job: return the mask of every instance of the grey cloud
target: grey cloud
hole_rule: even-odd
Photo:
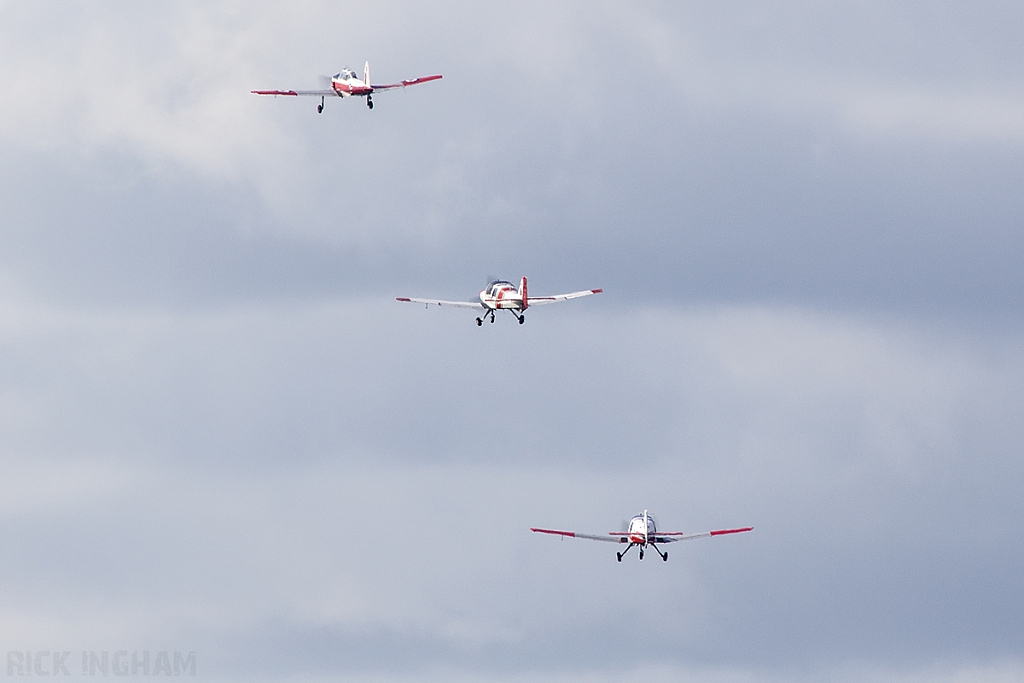
[[[114,644],[197,648],[207,677],[607,677],[887,680],[989,674],[1012,680],[1020,665],[1019,447],[1021,432],[1019,135],[1014,8],[848,5],[436,7],[167,5],[159,11],[80,5],[52,22],[30,4],[5,4],[1,48],[13,94],[0,108],[3,126],[0,374],[4,628],[30,648]],[[601,532],[644,507],[686,530],[754,523],[754,535],[672,547],[669,564],[615,563],[608,548],[530,536],[534,524]],[[477,328],[470,313],[397,304],[395,295],[472,297],[486,275],[529,276],[534,292],[604,286],[605,294]],[[444,81],[383,98],[371,114],[360,102],[332,102],[320,117],[310,103],[250,97],[249,87],[312,84],[317,73],[366,60],[380,76],[444,72]],[[112,100],[72,82],[47,108],[24,96],[58,65],[74,62],[76,76],[119,88]],[[337,27],[364,21],[358,36]]]
[[[45,446],[57,482],[74,474],[60,463],[80,450],[102,453],[126,473],[111,492],[78,502],[74,521],[29,510],[6,521],[8,590],[37,600],[32,610],[48,613],[47,586],[71,582],[108,605],[91,615],[115,639],[123,614],[135,614],[134,638],[172,637],[211,651],[222,676],[245,660],[253,667],[357,668],[401,675],[455,659],[506,676],[527,662],[540,671],[582,671],[598,662],[631,671],[650,646],[668,663],[793,669],[855,661],[881,665],[927,664],[938,658],[1008,657],[1016,651],[1020,595],[1013,577],[1020,551],[1012,542],[1020,477],[1013,412],[1021,390],[1018,344],[918,333],[859,321],[742,310],[679,315],[664,309],[635,317],[584,312],[594,298],[556,316],[540,310],[516,334],[520,368],[487,366],[492,344],[512,324],[477,329],[461,312],[349,302],[330,309],[277,309],[191,318],[108,317],[56,325],[55,336],[71,335],[78,362],[60,371],[66,379],[32,443]],[[754,523],[750,537],[674,546],[669,565],[616,564],[604,546],[531,537],[526,528],[535,524],[599,531],[644,506],[656,511],[663,525],[693,529]],[[22,338],[47,355],[37,333]],[[638,581],[641,600],[631,590],[608,590]],[[113,349],[104,341],[134,340]],[[340,643],[326,660],[322,648]]]

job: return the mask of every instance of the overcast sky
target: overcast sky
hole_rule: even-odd
[[[1024,7],[1020,3],[610,2],[583,3],[57,2],[0,0],[0,650],[69,650],[75,678],[80,650],[194,651],[202,680],[547,681],[945,682],[1024,679],[1024,496],[1024,71]],[[534,535],[531,525],[606,533],[647,507],[664,529],[687,531],[754,525],[754,533],[669,546],[670,562],[615,561],[613,546]],[[396,295],[470,300],[488,279],[524,276],[537,295],[603,286],[605,294],[475,326],[472,312],[397,304]],[[343,102],[253,96],[250,89],[318,87],[318,77],[369,61],[374,83],[442,73],[441,82]]]

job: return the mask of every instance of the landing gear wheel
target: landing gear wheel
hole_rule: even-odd
[[[519,324],[524,324],[525,320],[525,316],[521,314],[518,317]]]
[[[367,104],[368,108],[372,110],[374,106],[371,98],[368,95],[367,100]]]
[[[662,557],[663,561],[667,562],[668,558],[668,552],[666,551]]]
[[[617,561],[621,563],[622,559],[622,553],[620,552],[616,552],[617,560]]]
[[[476,322],[478,326],[482,326],[482,321],[480,317],[476,318]]]
[[[495,320],[494,316],[491,316],[490,319],[490,323],[494,324]]]
[[[642,560],[643,560],[644,556],[644,552],[642,548],[639,552],[639,559]]]
[[[322,113],[323,109],[324,108],[322,104],[318,104],[317,107],[317,109],[318,113]]]

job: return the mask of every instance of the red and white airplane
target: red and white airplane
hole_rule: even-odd
[[[395,89],[441,79],[443,75],[434,75],[388,84],[370,84],[369,66],[367,61],[364,67],[363,79],[359,79],[353,70],[344,69],[329,80],[329,88],[317,90],[252,90],[252,94],[279,96],[321,96],[321,102],[317,107],[318,113],[322,113],[326,96],[347,97],[366,97],[368,108],[373,109],[372,93]]]
[[[648,511],[644,510],[643,514],[635,516],[630,520],[626,532],[610,532],[606,535],[594,535],[565,531],[531,528],[532,532],[557,535],[562,537],[579,538],[608,542],[629,544],[625,550],[616,553],[619,562],[634,545],[639,547],[639,559],[643,560],[645,547],[651,546],[666,562],[668,558],[668,551],[663,552],[658,548],[657,544],[752,531],[753,527],[717,530],[695,533],[671,532],[657,532],[654,519],[649,516]]]
[[[603,289],[591,289],[565,294],[538,297],[528,296],[527,285],[527,278],[523,276],[518,290],[511,282],[497,280],[489,283],[479,294],[479,301],[450,301],[403,297],[397,297],[397,301],[417,303],[428,305],[447,306],[485,310],[484,314],[476,319],[477,326],[481,326],[484,319],[490,318],[490,322],[494,323],[496,310],[509,310],[521,325],[526,321],[523,313],[528,307],[563,301],[600,293]]]

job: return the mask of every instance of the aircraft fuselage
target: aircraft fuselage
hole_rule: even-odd
[[[505,310],[525,310],[521,293],[512,283],[504,281],[495,281],[488,284],[486,288],[480,292],[479,297],[482,304],[488,309]]]

